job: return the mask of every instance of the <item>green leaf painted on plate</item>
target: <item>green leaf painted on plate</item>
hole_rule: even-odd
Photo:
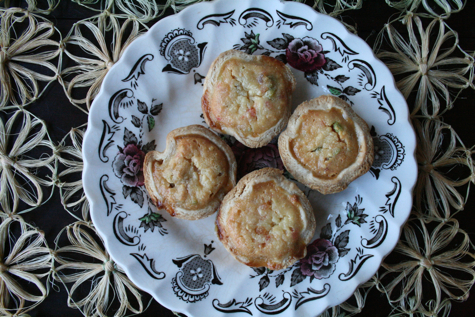
[[[332,95],[338,96],[342,94],[342,91],[338,88],[330,86],[327,86],[327,87]]]
[[[154,120],[153,116],[149,115],[147,117],[149,132],[155,127],[155,118]]]

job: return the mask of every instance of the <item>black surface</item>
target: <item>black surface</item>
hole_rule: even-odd
[[[57,143],[69,132],[72,127],[77,127],[87,121],[87,115],[71,105],[59,84],[55,82],[47,90],[37,103],[30,105],[27,109],[44,120],[47,124],[53,141]],[[345,12],[342,16],[343,20],[357,27],[358,34],[370,44],[374,42],[378,33],[391,16],[395,17],[397,11],[391,8],[382,0],[376,1],[365,1],[361,10]],[[34,211],[24,215],[25,220],[42,229],[45,233],[51,248],[54,248],[54,239],[62,228],[75,220],[65,211],[60,203],[59,192],[56,188],[52,199]],[[444,117],[444,121],[452,125],[463,141],[469,147],[475,144],[475,137],[473,131],[475,92],[471,89],[466,89],[459,97],[453,110],[448,112]],[[475,11],[475,1],[468,1],[467,7],[460,13],[454,14],[448,21],[449,25],[459,33],[460,39],[460,46],[467,51],[475,51],[475,25],[473,21],[473,15]],[[78,310],[67,307],[67,294],[63,286],[59,284],[59,290],[52,290],[44,302],[31,312],[30,316],[83,316]],[[52,21],[64,37],[76,21],[91,16],[93,12],[81,7],[69,0],[62,0],[59,6],[48,19]],[[385,296],[373,288],[369,295],[364,309],[360,316],[387,316],[392,312]],[[475,241],[474,226],[475,220],[473,196],[467,203],[466,209],[456,216],[462,227],[470,234],[471,238]],[[472,296],[466,303],[453,303],[451,316],[472,316],[475,305],[475,300]],[[153,300],[149,307],[141,316],[157,316],[170,317],[175,315]],[[150,297],[144,293],[144,306],[149,303]],[[109,315],[113,315],[113,305]],[[87,288],[80,290],[87,293]],[[205,311],[201,316],[207,316]]]

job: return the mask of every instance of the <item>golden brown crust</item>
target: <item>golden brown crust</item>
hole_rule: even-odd
[[[305,102],[298,106],[292,115],[285,131],[280,134],[278,142],[279,152],[286,169],[301,183],[324,194],[336,193],[342,191],[354,180],[367,172],[372,165],[374,156],[373,142],[369,128],[365,121],[357,115],[349,105],[341,99],[333,96],[326,95]],[[314,120],[318,112],[324,112],[323,117],[318,124],[308,124],[308,121]],[[334,120],[340,116],[337,128],[328,120]],[[323,147],[326,151],[313,151],[310,147],[317,149]],[[341,112],[341,116],[335,115],[335,111]],[[356,138],[358,146],[353,146]],[[323,135],[328,136],[327,140],[321,137]],[[344,132],[338,131],[341,127]],[[331,141],[334,137],[337,141]],[[305,139],[311,140],[306,143]],[[322,126],[314,128],[318,125]]]
[[[306,256],[306,247],[314,235],[316,225],[312,207],[304,194],[295,184],[284,177],[281,170],[272,168],[265,168],[249,173],[238,182],[237,186],[226,195],[220,207],[216,221],[217,236],[228,251],[239,261],[251,267],[266,267],[273,270],[278,270],[291,266],[298,260]]]
[[[202,109],[206,123],[214,130],[220,133],[232,135],[239,141],[249,147],[255,148],[264,146],[282,131],[289,119],[291,110],[291,97],[296,85],[296,81],[290,69],[283,63],[271,57],[250,55],[234,50],[229,50],[219,55],[212,64],[205,79],[202,101]]]
[[[153,202],[159,209],[163,208],[172,216],[183,219],[194,220],[206,217],[214,213],[218,208],[225,194],[236,185],[236,170],[237,166],[233,152],[225,142],[218,136],[201,125],[192,125],[173,130],[167,135],[165,152],[154,151],[147,153],[144,163],[145,186]]]

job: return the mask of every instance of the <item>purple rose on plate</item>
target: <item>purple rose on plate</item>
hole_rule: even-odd
[[[273,144],[269,144],[263,147],[255,149],[248,148],[241,144],[237,142],[235,146],[233,146],[233,151],[238,159],[238,177],[240,178],[249,173],[255,170],[267,167],[277,168],[283,170],[284,168],[277,146]]]
[[[114,159],[113,164],[112,164],[115,175],[120,178],[125,185],[133,187],[140,186],[144,186],[143,163],[146,154],[134,143],[129,144],[118,153]]]
[[[286,57],[288,64],[297,69],[306,72],[312,72],[317,70],[321,68],[327,62],[323,53],[323,49],[319,42],[315,39],[310,37],[305,37],[301,39],[297,38],[290,42],[286,50]]]
[[[318,279],[324,279],[330,277],[334,271],[336,267],[336,263],[339,258],[338,250],[329,240],[323,239],[317,239],[307,246],[307,255],[304,259],[300,260],[301,266],[300,268],[303,275],[308,276],[312,276]]]

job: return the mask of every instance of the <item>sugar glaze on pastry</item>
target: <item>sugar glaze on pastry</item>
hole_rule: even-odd
[[[144,164],[145,184],[148,192],[158,208],[164,208],[173,216],[180,218],[193,220],[208,216],[216,211],[223,197],[236,184],[236,164],[234,156],[228,145],[216,135],[204,127],[196,125],[175,129],[167,135],[167,149],[162,153],[154,151],[147,153]]]
[[[287,123],[291,109],[291,96],[296,84],[295,79],[289,68],[283,63],[271,57],[249,55],[240,51],[230,50],[219,55],[210,67],[204,83],[204,93],[202,99],[202,108],[206,122],[212,129],[218,132],[232,135],[246,146],[254,148],[264,146],[280,133]]]
[[[273,270],[282,269],[292,265],[306,255],[306,247],[313,236],[316,225],[312,207],[303,192],[293,183],[284,177],[281,170],[272,168],[264,168],[248,174],[241,179],[236,187],[226,195],[221,206],[216,220],[218,237],[230,253],[239,261],[251,267],[266,267]]]
[[[324,194],[334,193],[344,190],[350,182],[367,172],[372,164],[374,156],[373,142],[368,126],[364,120],[355,113],[351,106],[341,99],[330,95],[316,98],[299,105],[290,118],[287,128],[279,137],[279,152],[286,168],[297,180],[309,187],[317,190]]]

